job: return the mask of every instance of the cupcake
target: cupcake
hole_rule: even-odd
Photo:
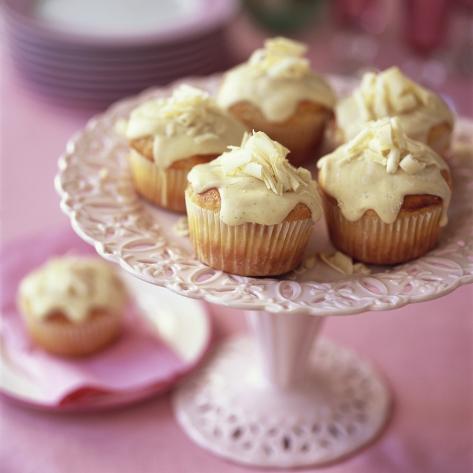
[[[129,162],[135,187],[138,193],[148,200],[162,207],[178,212],[185,212],[184,190],[187,184],[186,177],[188,172],[194,165],[209,162],[220,154],[230,145],[236,145],[240,143],[245,130],[244,126],[224,111],[220,109],[212,98],[204,91],[186,85],[182,85],[173,91],[172,97],[151,99],[133,110],[125,127],[125,134],[130,146]]]
[[[190,236],[197,258],[213,268],[240,275],[253,276],[266,276],[283,274],[297,267],[301,261],[314,223],[321,216],[321,205],[316,182],[312,180],[309,171],[302,168],[294,168],[286,159],[288,150],[280,144],[272,140],[264,132],[253,132],[252,136],[246,135],[240,147],[234,147],[210,163],[195,166],[188,175],[189,186],[186,191],[186,203]]]
[[[44,349],[54,354],[66,356],[82,356],[94,353],[113,342],[121,332],[123,315],[128,298],[123,284],[111,266],[98,258],[66,256],[51,260],[25,277],[21,282],[19,287],[18,300],[27,330],[35,342]]]
[[[323,78],[311,71],[309,61],[304,56],[306,48],[303,44],[283,38],[275,38],[266,41],[264,49],[256,50],[247,62],[232,69],[226,73],[218,93],[217,100],[220,105],[227,109],[250,129],[264,132],[290,150],[288,158],[291,163],[296,165],[313,158],[323,138],[325,126],[333,115],[333,108],[335,104],[335,96],[331,88]]]
[[[420,142],[408,138],[402,129],[399,118],[386,118],[375,122],[368,123],[363,130],[350,141],[318,161],[319,182],[323,197],[326,220],[331,240],[337,249],[359,261],[375,264],[396,264],[411,260],[424,254],[435,246],[441,229],[447,222],[447,210],[451,196],[449,168],[443,159],[428,146]]]
[[[439,96],[417,84],[408,78],[396,67],[392,67],[380,73],[366,73],[363,77],[360,86],[354,91],[352,95],[340,101],[336,107],[336,118],[339,136],[343,142],[350,140],[362,130],[367,122],[387,117],[397,116],[404,131],[410,138],[427,144],[439,154],[444,154],[448,149],[450,144],[454,121],[452,112],[444,101]]]

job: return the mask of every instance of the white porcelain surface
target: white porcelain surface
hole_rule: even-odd
[[[140,0],[132,2],[128,0],[102,0],[98,2],[94,0],[69,0],[65,2],[61,0],[44,0],[36,3],[35,12],[36,16],[55,27],[76,33],[100,35],[120,35],[153,33],[157,30],[162,29],[186,19],[190,16],[198,14],[203,5],[202,0],[161,0],[157,2],[153,0]]]
[[[179,216],[150,206],[135,194],[126,160],[127,144],[113,131],[118,119],[125,118],[135,105],[148,98],[169,93],[169,89],[154,89],[117,104],[89,123],[87,127],[70,141],[60,161],[56,187],[61,197],[61,208],[69,217],[76,232],[107,259],[115,262],[136,277],[183,295],[233,307],[254,310],[249,318],[256,340],[232,339],[219,347],[204,367],[183,383],[176,392],[174,402],[177,418],[188,435],[202,447],[235,462],[266,467],[292,467],[322,464],[340,459],[373,441],[380,432],[389,415],[390,397],[387,388],[370,365],[350,352],[323,339],[314,344],[323,319],[312,315],[340,315],[399,307],[408,303],[435,298],[473,280],[473,216],[471,210],[473,191],[473,122],[462,119],[458,121],[451,160],[455,189],[448,226],[435,250],[416,261],[392,268],[374,268],[371,275],[343,276],[320,264],[311,270],[299,269],[280,278],[248,278],[228,274],[208,268],[195,259],[188,239],[177,235],[173,228]],[[316,225],[307,255],[331,248],[324,223]],[[185,80],[213,92],[218,86],[220,77]],[[338,92],[347,93],[354,81],[331,78]]]
[[[460,118],[456,125],[451,162],[454,184],[454,192],[447,226],[436,249],[414,261],[394,267],[374,267],[371,275],[342,276],[322,265],[306,271],[296,271],[280,278],[251,278],[232,275],[208,268],[194,258],[189,240],[177,236],[172,228],[179,216],[146,204],[135,192],[126,160],[127,145],[113,130],[118,119],[125,118],[135,105],[150,97],[169,93],[169,89],[152,89],[139,96],[119,102],[102,115],[93,119],[68,143],[66,151],[60,160],[56,186],[61,198],[61,207],[70,218],[74,229],[81,237],[93,245],[102,256],[121,265],[124,269],[139,278],[183,295],[238,308],[291,313],[309,313],[313,315],[336,315],[351,314],[369,310],[386,310],[444,295],[459,286],[473,281],[473,214],[470,209],[473,198],[473,122]],[[324,225],[321,221],[315,228],[307,255],[331,248]],[[218,86],[220,78],[216,76],[202,79],[185,80],[214,92]],[[339,92],[347,93],[354,81],[332,78],[332,83]]]
[[[191,368],[201,359],[210,342],[211,336],[211,326],[209,317],[203,305],[198,301],[182,297],[165,290],[150,286],[130,276],[124,276],[130,288],[143,315],[148,318],[155,327],[160,338]],[[11,397],[33,406],[54,409],[50,402],[45,400],[43,390],[36,385],[30,373],[24,371],[2,348],[2,344],[0,339],[0,361],[1,365],[0,390]],[[163,379],[161,384],[123,393],[104,394],[89,401],[79,401],[77,405],[71,404],[67,409],[59,408],[63,410],[72,410],[79,408],[84,410],[111,407],[130,403],[169,389],[178,379],[169,380]]]
[[[30,87],[58,102],[97,108],[151,86],[165,84],[187,75],[203,75],[226,69],[230,66],[231,55],[227,45],[225,28],[234,16],[238,7],[237,0],[101,0],[68,0],[5,0],[4,5],[6,36],[14,64],[29,82]]]
[[[216,454],[239,463],[268,467],[296,467],[325,464],[352,453],[375,438],[385,423],[391,406],[389,392],[371,366],[346,349],[337,346],[325,339],[313,343],[322,319],[301,315],[272,314],[261,312],[250,314],[258,342],[256,346],[249,338],[234,338],[219,346],[208,363],[184,382],[174,394],[174,406],[178,420],[188,435],[198,444]]]

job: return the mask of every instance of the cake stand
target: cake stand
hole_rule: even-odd
[[[186,296],[245,310],[254,336],[233,338],[221,344],[201,369],[184,382],[174,394],[174,406],[179,423],[195,442],[218,455],[240,463],[269,467],[291,467],[321,464],[334,461],[352,453],[377,437],[386,421],[390,408],[390,394],[385,384],[370,364],[348,350],[322,338],[314,344],[325,317],[391,309],[441,296],[473,280],[473,142],[473,123],[460,118],[456,127],[451,164],[455,188],[447,226],[436,249],[425,256],[409,263],[389,268],[373,268],[371,274],[344,276],[319,263],[312,269],[303,268],[280,278],[253,278],[231,275],[206,267],[194,258],[188,238],[179,236],[174,229],[178,216],[149,206],[136,195],[126,163],[127,145],[115,131],[117,122],[127,117],[131,109],[145,99],[169,93],[169,89],[155,89],[116,104],[102,115],[91,120],[83,131],[71,139],[61,160],[55,184],[61,199],[61,208],[69,216],[72,226],[83,239],[94,245],[98,253],[142,280]],[[323,222],[317,223],[307,255],[331,248]],[[211,91],[218,85],[219,76],[186,81]],[[343,94],[353,85],[351,80],[332,78],[333,85]]]

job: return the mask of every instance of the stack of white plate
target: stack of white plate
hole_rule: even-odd
[[[236,10],[236,0],[4,0],[5,14],[10,47],[14,62],[32,86],[44,94],[57,100],[84,105],[103,105],[151,86],[163,85],[181,77],[193,75],[204,75],[223,70],[229,66],[229,56],[225,40],[225,29],[233,17]]]

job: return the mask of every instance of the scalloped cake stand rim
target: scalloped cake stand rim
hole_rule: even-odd
[[[221,305],[231,308],[243,310],[263,310],[267,312],[281,313],[278,311],[271,311],[267,304],[256,305],[245,303],[240,304],[234,301],[226,302],[223,300],[217,300],[213,297],[195,296],[184,294],[176,288],[163,284],[159,284],[130,269],[120,258],[108,253],[103,250],[103,244],[86,235],[80,228],[75,226],[72,220],[72,227],[79,237],[93,246],[99,255],[110,262],[118,264],[123,269],[139,279],[154,285],[168,289],[177,294],[196,299],[201,299],[209,303]],[[337,312],[327,310],[326,312],[320,311],[316,312],[312,312],[310,307],[294,309],[286,311],[292,314],[305,314],[324,317],[331,316],[335,316],[354,315],[370,311],[378,311],[393,310],[401,308],[407,305],[425,302],[445,296],[451,293],[462,286],[473,283],[473,275],[460,280],[460,278],[449,286],[439,291],[434,294],[422,295],[416,298],[412,298],[394,303],[390,305],[377,307],[353,308],[348,307],[340,308]],[[283,282],[279,280],[274,280],[275,283]]]
[[[252,293],[249,300],[237,297],[230,298],[219,297],[218,291],[212,292],[202,285],[192,290],[183,289],[179,282],[170,278],[157,280],[140,273],[129,265],[121,255],[108,252],[104,247],[104,243],[93,238],[82,227],[77,217],[77,210],[68,204],[69,194],[63,189],[62,174],[68,167],[68,160],[74,152],[76,145],[80,140],[85,132],[92,129],[109,115],[126,104],[137,100],[141,100],[153,93],[166,91],[173,87],[173,84],[165,87],[148,89],[137,96],[123,99],[112,105],[103,113],[91,118],[82,131],[75,134],[67,143],[66,150],[59,160],[59,170],[55,180],[55,187],[61,198],[60,207],[70,220],[73,230],[84,240],[95,247],[98,254],[110,261],[118,264],[124,269],[140,279],[152,284],[163,287],[181,295],[238,309],[251,310],[264,310],[268,312],[280,313],[284,312],[323,316],[348,315],[369,311],[375,311],[396,309],[411,303],[423,302],[444,296],[461,286],[473,282],[473,274],[463,274],[446,284],[430,292],[423,287],[421,291],[411,294],[402,292],[379,294],[370,293],[367,297],[360,297],[361,303],[352,306],[348,304],[346,297],[341,305],[334,304],[330,307],[320,307],[305,300],[297,301],[278,292],[278,302],[271,298],[259,299]],[[305,281],[297,284],[305,288],[312,283],[312,287],[334,292],[338,296],[338,289],[331,283],[326,283]],[[292,280],[271,279],[261,279],[261,288],[267,285],[294,284]],[[204,86],[206,82],[215,81],[220,76],[211,76],[206,78],[189,78],[185,80]],[[473,130],[473,121],[462,117],[459,121],[463,126]],[[336,81],[345,81],[345,85],[354,82],[352,78],[331,77]],[[241,286],[247,288],[252,285],[244,282]],[[245,278],[249,281],[255,281],[255,278]],[[462,239],[462,234],[457,237]],[[473,253],[469,256],[473,258]]]

